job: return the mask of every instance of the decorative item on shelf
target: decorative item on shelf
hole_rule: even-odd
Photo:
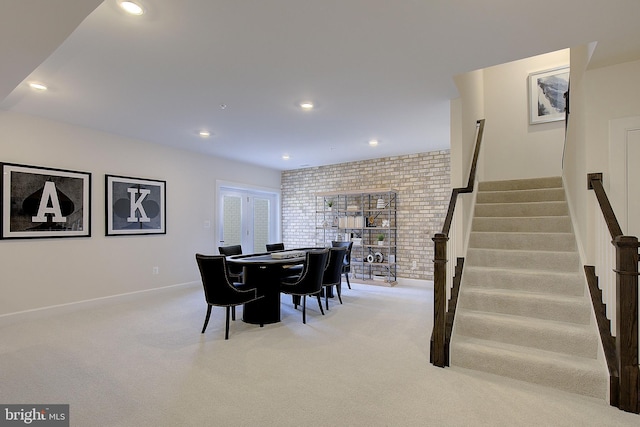
[[[378,234],[377,238],[378,242],[378,246],[382,246],[384,245],[384,241],[385,235],[383,234]]]
[[[379,209],[384,209],[386,206],[386,204],[383,198],[379,198],[377,201],[377,205],[376,208]]]
[[[368,254],[366,258],[366,261],[369,263],[373,263],[375,260],[375,258],[373,254]]]
[[[359,211],[359,209],[357,205],[351,205],[347,206],[347,211],[351,212],[355,212]]]
[[[375,262],[380,263],[384,262],[384,257],[382,253],[381,252],[377,252],[374,254],[375,260]]]
[[[372,215],[366,218],[366,227],[376,227],[375,221],[375,217]]]
[[[382,227],[388,227],[386,228],[390,227],[390,221],[385,219],[386,220],[382,220]]]
[[[395,255],[391,254],[389,256],[389,263],[391,264],[395,264]]]
[[[333,210],[334,201],[333,199],[329,199],[327,200],[326,201],[326,210],[329,211]]]

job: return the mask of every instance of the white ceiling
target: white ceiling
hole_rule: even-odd
[[[59,0],[55,2],[36,0],[0,1],[0,108],[40,116],[125,136],[283,170],[449,148],[449,101],[458,96],[452,77],[462,73],[547,52],[597,41],[592,67],[640,58],[640,0],[539,0],[532,2],[497,0],[139,0],[147,12],[140,17],[125,15],[113,0]],[[46,93],[36,93],[25,84],[36,79],[50,86]],[[302,112],[296,103],[310,99],[318,105],[314,111]],[[207,128],[213,135],[204,141],[196,133]],[[366,144],[371,137],[381,141],[374,149]]]

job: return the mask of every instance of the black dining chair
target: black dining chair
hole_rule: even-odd
[[[240,283],[233,283],[230,279],[227,268],[225,256],[221,255],[208,255],[196,254],[196,260],[200,271],[205,297],[207,304],[207,312],[204,324],[201,333],[205,333],[213,306],[226,307],[226,313],[225,340],[227,340],[229,335],[229,323],[230,311],[233,310],[233,320],[235,320],[235,307],[261,298],[256,289]]]
[[[322,289],[322,281],[327,262],[329,249],[322,249],[320,250],[311,250],[306,252],[304,266],[302,272],[299,276],[287,277],[283,278],[281,282],[280,289],[282,293],[289,294],[293,296],[302,297],[302,303],[303,323],[306,324],[306,296],[316,296],[321,313],[324,314],[320,297],[320,293]]]
[[[280,251],[285,249],[284,244],[285,243],[275,243],[271,244],[266,244],[266,250],[267,252]]]
[[[347,249],[346,247],[333,247],[329,249],[328,264],[324,272],[322,284],[324,289],[326,308],[329,311],[329,303],[328,303],[330,292],[333,286],[336,286],[336,290],[340,304],[342,304],[341,293],[341,283],[343,262]]]
[[[242,253],[242,249],[241,245],[231,245],[229,246],[222,246],[218,247],[219,253],[226,256],[241,255]],[[234,281],[243,282],[243,269],[241,266],[230,264],[228,264],[228,272],[230,276]]]
[[[352,247],[354,242],[336,241],[332,241],[332,247],[346,247],[347,249],[344,259],[342,268],[342,272],[345,276],[347,283],[349,289],[351,289],[349,278],[350,269],[351,255]]]

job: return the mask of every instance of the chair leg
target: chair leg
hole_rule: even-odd
[[[232,306],[232,320],[235,321],[236,319],[236,306]]]
[[[326,309],[328,312],[329,308],[328,299],[329,299],[328,294],[329,296],[328,288],[325,292],[325,297]]]
[[[343,303],[341,297],[341,283],[339,283],[336,285],[336,289],[338,297],[338,298],[341,305]]]
[[[226,309],[226,323],[225,336],[225,340],[228,340],[229,330],[229,326],[230,308],[232,307],[227,306]]]
[[[348,286],[349,289],[351,289],[350,283],[349,280],[349,274],[345,272],[344,274],[345,274],[346,279]]]
[[[201,333],[204,333],[208,324],[212,308],[212,306],[210,305],[208,305],[207,312],[205,320]]]
[[[303,315],[303,324],[306,324],[306,295],[303,295],[302,299]]]
[[[325,315],[322,305],[320,294],[319,292],[318,294],[316,294],[319,307],[322,314],[323,315]]]

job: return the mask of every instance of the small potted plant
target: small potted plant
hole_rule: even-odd
[[[384,244],[385,235],[383,234],[378,234],[377,238],[378,242],[378,246],[383,246]]]
[[[333,207],[334,201],[331,199],[327,200],[326,201],[327,210],[329,211],[333,210]]]

